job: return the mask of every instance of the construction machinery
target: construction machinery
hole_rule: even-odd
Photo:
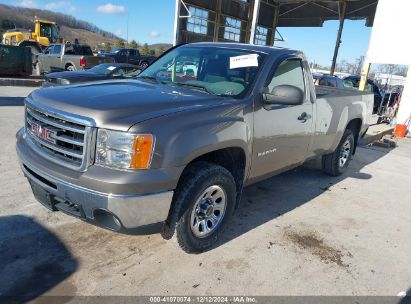
[[[32,63],[34,64],[36,60],[37,54],[41,52],[43,48],[48,47],[52,43],[56,43],[61,42],[62,38],[59,38],[59,28],[57,24],[53,21],[43,20],[36,17],[34,19],[34,33],[32,30],[26,29],[17,28],[8,30],[3,35],[3,39],[2,43],[6,45],[22,46],[31,48],[32,56]]]

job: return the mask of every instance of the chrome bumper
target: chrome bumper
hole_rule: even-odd
[[[70,214],[87,220],[96,221],[95,214],[103,210],[115,215],[117,219],[121,222],[121,226],[127,229],[153,224],[165,221],[168,215],[173,195],[173,191],[168,191],[159,193],[143,195],[125,195],[104,193],[82,187],[69,183],[37,169],[35,165],[31,164],[27,156],[20,152],[17,146],[17,153],[21,163],[21,167],[32,187],[37,200],[50,209],[55,210],[60,210]],[[76,206],[80,209],[79,213],[67,211],[70,209],[61,210],[58,206],[63,204],[70,206]],[[40,196],[38,192],[43,193]]]

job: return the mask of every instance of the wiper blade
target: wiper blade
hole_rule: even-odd
[[[186,83],[172,82],[173,85],[184,86],[192,87],[195,88],[200,89],[210,94],[214,94],[208,90],[207,87],[201,85],[195,84]]]
[[[141,76],[136,76],[137,80],[139,78],[144,79],[153,80],[157,82],[158,82],[157,78],[153,76],[143,75]]]

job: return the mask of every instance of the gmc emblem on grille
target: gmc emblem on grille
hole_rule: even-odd
[[[54,144],[57,142],[56,141],[52,136],[52,135],[56,135],[56,131],[51,130],[41,125],[34,122],[32,122],[31,125],[31,132],[36,136],[50,143]]]

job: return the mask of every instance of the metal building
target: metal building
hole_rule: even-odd
[[[251,43],[265,45],[274,45],[276,39],[282,39],[276,30],[279,27],[321,27],[326,20],[340,20],[340,26],[337,34],[332,71],[336,61],[345,19],[366,19],[366,26],[372,26],[377,6],[379,0],[176,0],[176,7],[174,29],[174,44],[205,41],[217,41]]]

